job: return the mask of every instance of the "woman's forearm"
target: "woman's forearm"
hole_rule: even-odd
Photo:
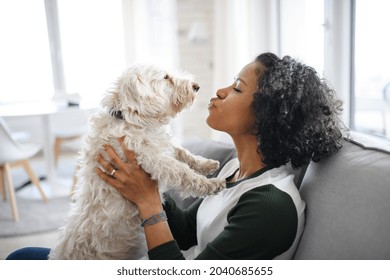
[[[147,244],[148,250],[150,250],[158,246],[173,240],[173,237],[167,221],[161,217],[165,215],[162,205],[161,201],[158,196],[153,199],[149,200],[147,204],[141,205],[138,206],[143,223],[144,231]]]
[[[144,229],[146,239],[148,250],[154,249],[154,248],[173,240],[173,237],[170,230],[168,223],[165,221],[148,226],[145,226]]]

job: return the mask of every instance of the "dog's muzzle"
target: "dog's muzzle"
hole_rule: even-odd
[[[201,88],[200,87],[197,83],[193,83],[192,87],[195,92],[199,92],[197,91]]]

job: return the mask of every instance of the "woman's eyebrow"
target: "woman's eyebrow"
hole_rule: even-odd
[[[241,82],[247,86],[247,83],[245,81],[238,77],[234,77],[236,78],[233,80],[237,81],[237,80]]]

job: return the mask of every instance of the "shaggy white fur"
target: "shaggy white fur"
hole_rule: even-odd
[[[97,176],[95,169],[98,165],[95,157],[102,152],[103,144],[110,143],[123,161],[125,157],[117,139],[125,135],[125,144],[131,150],[135,151],[138,163],[155,179],[159,182],[160,193],[166,192],[168,186],[175,187],[182,196],[203,196],[216,193],[225,188],[225,181],[216,178],[208,179],[204,176],[213,172],[219,167],[219,162],[192,155],[186,150],[173,144],[167,126],[172,118],[185,108],[192,104],[199,86],[194,82],[192,76],[183,73],[172,75],[152,65],[134,65],[124,72],[111,91],[106,94],[97,113],[90,118],[90,130],[86,138],[86,142],[80,153],[78,164],[79,164],[77,193],[65,226],[61,230],[59,244],[50,251],[49,259],[141,259],[147,256],[147,248],[139,214],[137,207],[120,195],[116,189],[108,185]]]

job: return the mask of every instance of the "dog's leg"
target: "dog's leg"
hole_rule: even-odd
[[[205,158],[201,156],[192,154],[187,150],[181,147],[176,146],[174,147],[175,151],[175,157],[176,159],[185,163],[192,169],[200,173],[200,174],[207,175],[211,174],[216,171],[219,167],[219,162],[215,160]]]
[[[153,174],[152,178],[165,183],[168,185],[177,187],[179,192],[183,197],[190,196],[202,197],[211,194],[215,194],[224,189],[226,186],[225,180],[214,178],[209,179],[201,174],[194,172],[187,164],[170,157],[164,157],[158,161],[150,162],[147,164],[141,164],[147,173]],[[153,166],[154,171],[144,168],[147,166]]]

